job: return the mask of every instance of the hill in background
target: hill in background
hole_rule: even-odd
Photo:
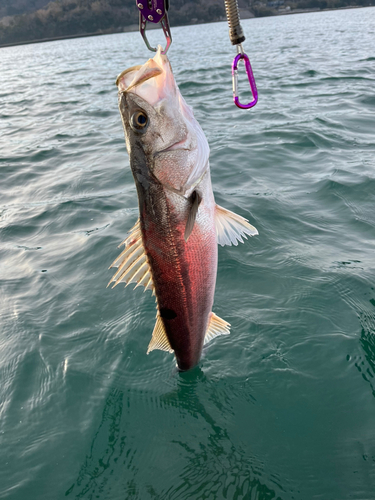
[[[0,18],[7,16],[11,16],[19,14],[23,14],[27,12],[32,12],[44,7],[52,0],[1,0],[0,5]]]
[[[37,40],[97,33],[112,33],[126,31],[135,27],[138,23],[138,11],[133,0],[57,0],[50,2],[46,0],[2,0],[0,8],[0,45],[19,43]],[[375,0],[238,0],[242,18],[290,13],[297,10],[305,9],[314,10],[352,6],[362,6],[375,5]],[[224,0],[170,0],[169,18],[171,26],[183,25],[217,21],[225,19]]]

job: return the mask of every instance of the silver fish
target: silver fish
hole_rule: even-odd
[[[125,133],[125,139],[139,200],[139,219],[124,242],[125,248],[110,267],[119,267],[110,283],[135,283],[153,291],[157,302],[157,318],[147,353],[155,349],[174,352],[179,370],[189,370],[200,361],[203,345],[219,335],[229,334],[229,323],[212,313],[217,270],[218,245],[237,245],[244,237],[258,234],[257,230],[243,217],[216,205],[211,185],[208,142],[190,107],[185,102],[176,84],[168,58],[159,50],[154,58],[149,60],[143,65],[133,67],[122,72],[117,79],[119,94],[119,106]]]

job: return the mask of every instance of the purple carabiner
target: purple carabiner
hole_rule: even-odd
[[[256,105],[258,98],[258,93],[249,58],[245,53],[241,52],[234,59],[232,66],[233,97],[234,102],[236,106],[242,109],[248,109]],[[238,91],[238,63],[242,58],[245,64],[245,68],[249,81],[253,99],[250,103],[246,104],[242,104],[239,102]]]

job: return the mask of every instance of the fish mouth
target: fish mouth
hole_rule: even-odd
[[[125,70],[117,77],[116,84],[120,93],[134,93],[146,101],[150,105],[154,107],[158,103],[165,97],[175,96],[177,93],[177,88],[167,56],[161,53],[162,49],[160,45],[154,58],[148,60],[145,64],[134,66]]]

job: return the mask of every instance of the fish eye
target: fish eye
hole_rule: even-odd
[[[144,132],[147,127],[149,121],[148,118],[147,114],[143,111],[138,110],[131,116],[131,120],[130,122],[132,127],[135,131],[139,131]]]

